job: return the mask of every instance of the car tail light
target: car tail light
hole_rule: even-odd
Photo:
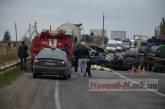
[[[61,64],[65,64],[65,61],[61,61]]]
[[[65,63],[65,61],[61,60],[60,60],[56,62],[59,64],[62,65],[66,64]]]
[[[158,60],[155,61],[156,64],[160,64],[160,61]]]
[[[34,57],[38,54],[33,54],[32,57],[36,58]]]
[[[34,63],[39,64],[43,63],[42,62],[40,59],[36,59],[35,58]]]

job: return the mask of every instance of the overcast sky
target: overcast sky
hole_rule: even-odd
[[[67,22],[72,23],[83,23],[84,32],[89,34],[89,29],[97,29],[102,28],[102,15],[104,12],[105,16],[105,28],[108,32],[108,36],[110,36],[110,30],[127,30],[127,37],[133,37],[133,35],[137,34],[150,36],[154,35],[154,27],[160,23],[162,17],[165,17],[165,0],[0,0],[0,40],[3,37],[5,30],[9,30],[12,36],[12,39],[15,40],[14,22],[17,22],[18,30],[18,34],[19,38],[23,36],[23,34],[27,31],[29,22],[34,23],[35,19],[38,24],[38,29],[40,32],[43,28],[48,30],[51,23],[53,29],[55,30],[59,25]]]

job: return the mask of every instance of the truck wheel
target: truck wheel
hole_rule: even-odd
[[[33,73],[33,61],[31,61],[31,70]]]
[[[147,66],[147,70],[150,71],[151,71],[153,65],[152,64],[148,64]]]
[[[68,75],[66,75],[62,78],[65,80],[68,80],[69,76],[68,78]]]
[[[67,78],[71,78],[71,74],[67,76],[69,77]]]
[[[104,61],[100,61],[99,64],[100,66],[105,67],[105,62]]]
[[[152,65],[151,70],[151,71],[155,72],[156,71],[156,67],[155,69],[154,65]]]

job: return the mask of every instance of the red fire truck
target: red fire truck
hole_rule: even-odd
[[[36,37],[32,40],[31,55],[31,60],[32,64],[35,57],[42,49],[51,47],[55,47],[59,49],[65,48],[64,47],[64,45],[67,44],[68,46],[69,58],[71,62],[72,56],[72,45],[73,43],[72,36],[66,35],[64,31],[61,30],[56,33],[51,31],[42,31],[39,35],[35,36]]]

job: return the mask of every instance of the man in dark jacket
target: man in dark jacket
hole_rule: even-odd
[[[68,57],[69,57],[68,45],[66,44],[65,44],[63,49],[62,50],[63,52],[64,50]]]
[[[75,55],[78,59],[78,72],[79,76],[84,76],[86,71],[87,65],[87,63],[89,60],[90,55],[89,54],[88,48],[85,47],[85,42],[81,42],[74,54],[75,54]]]
[[[24,41],[23,40],[20,47],[19,45],[18,54],[19,58],[21,59],[21,63],[20,64],[21,70],[26,70],[26,65],[27,57],[29,56],[27,50],[28,50],[28,46],[26,45]]]

